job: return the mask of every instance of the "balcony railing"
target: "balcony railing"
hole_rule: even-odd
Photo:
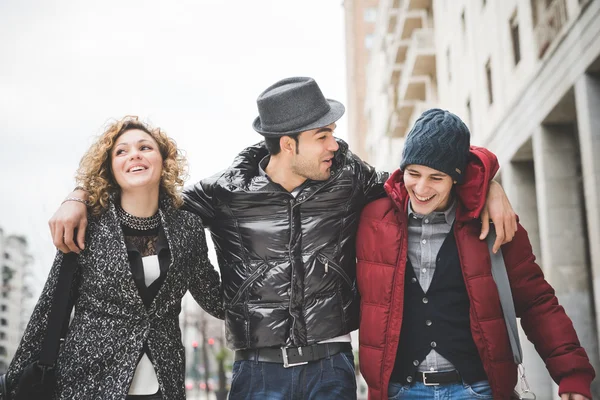
[[[538,48],[538,56],[539,58],[543,57],[549,47],[560,32],[562,28],[566,23],[568,18],[567,11],[566,0],[552,0],[548,7],[539,9],[539,15],[537,24],[534,28],[534,32]]]
[[[400,100],[407,100],[406,95],[407,89],[413,79],[421,77],[433,78],[436,74],[436,66],[435,51],[433,31],[430,29],[419,29],[413,33],[410,44],[408,48],[405,61],[400,78],[400,86],[399,90],[400,96]],[[422,98],[419,100],[427,101],[427,98]]]

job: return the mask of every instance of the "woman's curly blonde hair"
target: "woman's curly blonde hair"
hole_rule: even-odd
[[[157,142],[163,161],[163,168],[160,184],[160,194],[165,195],[172,200],[173,206],[178,207],[183,204],[181,193],[187,173],[187,161],[177,146],[174,140],[170,138],[159,128],[154,128],[132,116],[128,116],[109,125],[106,131],[99,136],[97,141],[91,146],[82,158],[76,176],[77,184],[85,189],[89,194],[89,209],[92,214],[97,215],[107,209],[111,196],[120,194],[120,189],[113,175],[111,165],[112,159],[111,154],[116,141],[126,131],[137,129],[146,132]]]

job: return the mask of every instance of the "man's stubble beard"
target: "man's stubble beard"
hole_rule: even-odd
[[[292,166],[292,170],[295,174],[303,177],[307,179],[318,181],[322,181],[327,180],[330,176],[330,170],[323,172],[320,171],[320,163],[314,164],[307,162],[305,158],[299,156]]]

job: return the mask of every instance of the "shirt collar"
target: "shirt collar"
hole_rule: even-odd
[[[412,210],[410,199],[408,202],[408,214],[409,218],[411,217],[415,217],[419,219],[422,219],[428,216],[432,221],[436,219],[436,217],[440,217],[443,215],[445,220],[448,225],[453,225],[456,215],[456,199],[453,199],[452,204],[444,211],[435,211],[426,216],[417,213]]]

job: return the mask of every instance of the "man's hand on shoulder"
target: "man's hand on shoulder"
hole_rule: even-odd
[[[49,221],[49,225],[54,245],[61,251],[65,253],[74,252],[79,254],[84,248],[84,241],[87,224],[87,209],[85,202],[87,199],[87,193],[82,190],[74,190],[65,200]]]
[[[494,254],[500,249],[501,245],[510,242],[517,231],[518,224],[516,215],[504,191],[499,183],[491,181],[486,202],[481,214],[482,228],[480,236],[480,240],[484,240],[488,235],[490,227],[490,218],[494,224],[497,237],[493,247]]]

